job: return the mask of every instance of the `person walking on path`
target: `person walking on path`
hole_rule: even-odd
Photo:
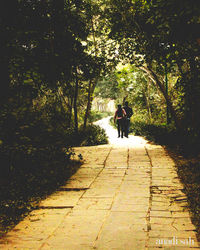
[[[126,112],[125,111],[121,106],[120,104],[119,104],[114,116],[114,121],[115,123],[117,119],[118,138],[119,136],[120,138],[120,131],[121,133],[121,138],[123,138],[124,130],[124,120],[126,116]]]
[[[125,105],[123,108],[124,109],[126,113],[126,117],[124,123],[124,127],[125,137],[129,138],[128,137],[130,125],[130,119],[133,114],[132,108],[128,106],[128,102],[126,100]]]

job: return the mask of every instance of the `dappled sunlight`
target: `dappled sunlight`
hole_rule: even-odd
[[[129,138],[123,137],[125,138],[118,138],[117,135],[117,129],[113,128],[109,123],[111,116],[104,118],[94,123],[96,125],[98,125],[104,129],[105,129],[107,135],[109,140],[109,144],[116,146],[120,147],[118,146],[124,147],[122,146],[135,147],[133,148],[144,146],[144,145],[149,142],[142,137],[140,136],[129,135]]]

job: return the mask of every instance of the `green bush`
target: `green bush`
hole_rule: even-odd
[[[42,198],[54,191],[61,185],[63,185],[66,181],[77,169],[80,165],[80,162],[71,161],[71,157],[74,153],[71,146],[81,146],[103,144],[107,143],[107,137],[104,130],[98,126],[90,125],[85,130],[81,126],[79,133],[75,133],[74,129],[63,125],[60,121],[56,121],[49,116],[43,116],[42,112],[30,109],[24,110],[21,116],[14,113],[4,115],[0,113],[1,117],[0,146],[0,165],[1,169],[0,184],[0,234],[8,230],[10,226],[16,224],[22,216],[37,206],[37,202]]]
[[[156,143],[158,143],[164,145],[170,145],[174,143],[174,138],[177,138],[178,135],[176,130],[175,127],[164,124],[150,124],[143,122],[135,122],[131,123],[131,130],[134,134],[139,136],[143,136],[147,139]]]
[[[108,112],[104,111],[105,112],[95,111],[91,111],[90,117],[89,118],[89,122],[91,123],[106,117],[111,115],[113,114],[112,112]]]
[[[60,131],[55,128],[49,126],[41,119],[37,119],[35,112],[28,113],[30,119],[22,120],[13,118],[13,123],[6,126],[1,136],[2,142],[0,146],[0,153],[1,165],[5,172],[13,171],[14,169],[18,170],[23,168],[27,168],[27,172],[31,168],[35,168],[37,169],[49,163],[56,163],[58,160],[68,162],[72,153],[70,150],[69,144],[66,143],[67,139],[67,135],[62,131]]]
[[[12,114],[7,113],[6,115],[1,113],[1,129],[0,136],[1,140],[0,147],[0,165],[1,169],[0,184],[1,182],[0,191],[0,232],[9,229],[10,226],[15,224],[20,219],[22,215],[31,210],[35,206],[34,204],[45,195],[54,191],[62,184],[74,173],[77,168],[70,159],[73,154],[74,154],[68,142],[71,131],[65,130],[64,128],[53,126],[45,120],[40,112],[38,112],[28,109],[23,111],[23,114],[17,116],[17,112]]]
[[[48,127],[42,120],[35,120],[35,121],[30,123],[30,124],[19,127],[14,130],[2,138],[2,141],[0,145],[0,162],[2,175],[6,176],[13,172],[20,171],[30,171],[30,169],[37,171],[42,168],[49,165],[67,164],[69,162],[70,158],[73,153],[72,146],[88,146],[108,143],[108,139],[106,135],[104,130],[98,126],[94,125],[89,125],[86,129],[80,128],[78,134],[72,128],[60,129],[62,128],[57,129],[52,127]]]
[[[134,135],[141,136],[145,137],[147,140],[152,141],[155,143],[168,146],[182,154],[186,156],[192,155],[196,155],[199,153],[200,143],[200,139],[197,135],[194,141],[194,135],[192,135],[186,131],[181,131],[177,130],[173,124],[150,124],[143,122],[133,122],[130,129],[133,133]]]
[[[80,129],[78,134],[74,136],[74,140],[76,141],[76,145],[87,146],[98,145],[103,144],[107,144],[108,142],[108,138],[106,134],[104,129],[97,125],[88,125],[86,129],[85,130],[82,126]]]

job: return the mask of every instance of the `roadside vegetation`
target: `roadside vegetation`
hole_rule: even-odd
[[[112,116],[113,114],[112,112],[108,111],[102,111],[92,110],[91,113],[91,115],[89,119],[90,122],[94,122],[109,116]]]
[[[55,190],[74,173],[81,163],[74,160],[73,146],[81,146],[103,144],[108,142],[104,131],[99,127],[91,124],[97,118],[98,114],[90,115],[93,90],[96,82],[106,64],[105,58],[101,55],[100,51],[94,50],[96,45],[94,39],[97,30],[94,18],[97,14],[95,10],[96,6],[86,2],[69,1],[67,5],[64,1],[22,1],[14,0],[11,7],[9,2],[1,4],[0,12],[1,34],[0,50],[1,54],[0,63],[1,74],[0,85],[0,181],[0,235],[8,230],[28,212],[37,207],[38,201]]]

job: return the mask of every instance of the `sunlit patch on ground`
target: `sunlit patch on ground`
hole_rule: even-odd
[[[144,146],[144,145],[149,142],[147,141],[143,138],[139,136],[128,135],[130,136],[128,138],[124,137],[122,138],[118,138],[118,134],[116,129],[114,129],[109,123],[109,121],[111,117],[110,115],[109,117],[107,117],[94,123],[96,125],[98,125],[104,129],[105,129],[107,135],[109,139],[109,143],[116,146],[125,146],[134,147],[138,147],[142,145]]]

